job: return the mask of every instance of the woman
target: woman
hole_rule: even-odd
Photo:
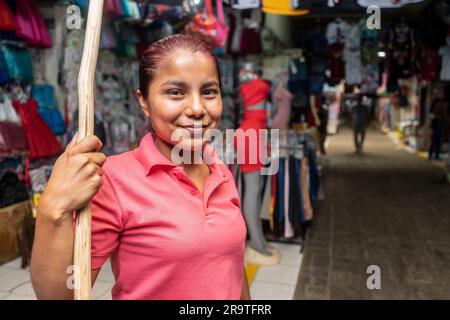
[[[136,150],[107,158],[100,152],[101,142],[96,136],[90,136],[76,144],[73,140],[56,162],[50,179],[39,204],[35,240],[31,265],[31,279],[38,299],[72,299],[73,291],[67,288],[67,271],[73,260],[73,211],[92,201],[92,243],[91,262],[93,284],[105,260],[110,257],[115,280],[112,295],[114,299],[249,299],[248,288],[243,270],[243,259],[246,231],[240,208],[240,203],[232,175],[226,166],[216,158],[214,162],[192,161],[176,165],[171,159],[175,146],[181,146],[183,157],[186,153],[197,154],[196,149],[209,150],[203,134],[209,129],[217,128],[220,121],[222,105],[217,61],[206,43],[189,35],[172,35],[152,44],[145,52],[139,65],[140,87],[137,93],[139,104],[151,123],[152,131],[144,137]],[[184,132],[183,139],[174,139],[176,130]]]

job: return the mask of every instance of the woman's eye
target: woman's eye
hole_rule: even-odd
[[[206,89],[205,91],[204,89],[203,95],[207,96],[208,97],[215,97],[218,93],[218,91],[214,89]]]
[[[168,94],[173,97],[181,97],[183,94],[184,93],[178,90],[170,90],[172,91],[168,91]]]

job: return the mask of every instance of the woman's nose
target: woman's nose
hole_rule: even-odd
[[[203,104],[200,97],[196,96],[193,96],[191,100],[190,98],[188,109],[188,115],[196,118],[201,117],[204,113],[205,112]]]

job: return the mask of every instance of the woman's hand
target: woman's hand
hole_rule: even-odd
[[[58,158],[53,168],[52,173],[45,190],[41,197],[38,212],[44,214],[53,221],[57,222],[68,218],[72,219],[72,215],[73,211],[84,207],[94,196],[102,185],[102,166],[106,160],[106,156],[102,153],[98,152],[102,146],[100,139],[93,134],[76,143],[76,135],[66,148],[65,152]]]

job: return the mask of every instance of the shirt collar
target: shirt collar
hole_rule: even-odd
[[[142,139],[139,145],[139,147],[134,150],[134,154],[137,160],[141,163],[144,168],[146,175],[149,175],[154,169],[161,168],[165,168],[178,170],[182,170],[182,167],[177,165],[165,157],[157,148],[154,141],[154,137],[153,133],[147,133]],[[205,152],[211,155],[212,163],[208,165],[212,173],[216,174],[220,176],[226,182],[228,178],[221,166],[223,163],[217,155],[213,147],[208,144],[205,147]]]
[[[139,145],[140,146],[133,151],[137,160],[143,165],[146,175],[150,174],[153,169],[159,167],[176,167],[176,165],[164,156],[157,148],[155,144],[153,134],[148,132],[142,139]]]

